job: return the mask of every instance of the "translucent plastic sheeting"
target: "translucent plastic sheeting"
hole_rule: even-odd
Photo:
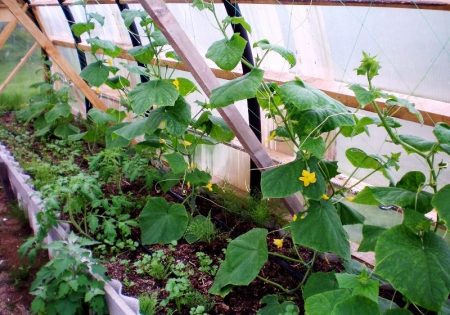
[[[240,4],[242,14],[252,26],[251,42],[266,38],[271,42],[291,49],[296,54],[297,64],[292,70],[285,61],[276,54],[269,54],[263,65],[265,69],[279,72],[286,71],[304,76],[354,83],[364,83],[363,78],[357,77],[353,70],[358,64],[363,50],[377,56],[383,67],[375,83],[378,87],[408,95],[412,95],[450,102],[450,12],[383,8],[365,8],[340,6],[332,7]],[[246,154],[225,146],[218,146],[214,148],[202,147],[197,155],[197,161],[202,167],[211,171],[213,175],[227,180],[234,185],[244,189],[248,186],[249,170],[249,160]],[[213,42],[222,38],[212,15],[206,11],[200,12],[189,4],[169,4],[170,9],[203,56]],[[342,172],[349,174],[353,169],[344,156],[347,147],[359,147],[369,153],[384,154],[398,152],[398,148],[386,142],[385,133],[382,129],[370,128],[371,138],[360,136],[353,139],[337,138],[337,158],[340,162]],[[98,12],[106,17],[104,27],[97,26],[92,35],[127,46],[132,45],[116,5],[88,5],[88,12]],[[69,29],[60,8],[48,7],[41,10],[46,29],[50,35],[71,40]],[[264,145],[271,150],[292,154],[288,144],[264,141],[274,126],[273,121],[262,118],[262,133]],[[405,132],[432,139],[431,128],[408,122],[403,122]],[[410,166],[425,171],[426,167],[419,164],[416,158],[403,152],[401,157],[402,171],[394,176],[398,179]],[[80,6],[71,6],[76,21],[85,21],[84,12]],[[246,101],[236,103],[243,117],[248,120]],[[223,5],[217,3],[216,8],[220,20],[226,16]],[[376,176],[367,182],[375,184],[385,181],[381,176]],[[203,94],[191,95],[190,100],[207,100]],[[139,25],[137,25],[143,44],[149,43]],[[174,75],[191,78],[190,74],[177,70]],[[450,182],[450,175],[448,170],[443,176],[444,180]],[[130,9],[143,9],[137,4],[131,4]],[[355,178],[362,178],[365,173],[359,172]],[[192,112],[196,113],[196,105],[191,102],[193,108]],[[213,62],[205,59],[210,66],[215,66]],[[115,65],[120,66],[121,61],[115,61]],[[140,81],[135,76],[134,85]]]

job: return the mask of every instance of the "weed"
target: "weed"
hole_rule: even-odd
[[[196,255],[199,261],[199,270],[213,276],[216,274],[218,267],[215,265],[213,265],[213,261],[210,256],[203,252],[197,252]]]
[[[155,291],[150,294],[144,294],[139,297],[139,310],[141,314],[146,315],[154,315],[156,312],[158,308],[158,295]]]
[[[206,217],[202,215],[198,215],[191,219],[187,228],[184,236],[188,243],[201,242],[206,242],[210,243],[216,236],[217,232],[216,228],[214,224],[211,220],[210,216]]]
[[[134,268],[135,266],[137,274],[144,274],[156,279],[161,280],[166,279],[172,271],[173,257],[167,255],[161,250],[156,250],[153,254],[149,255],[145,255],[139,260],[134,263]]]

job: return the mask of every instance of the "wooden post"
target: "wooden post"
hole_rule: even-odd
[[[87,97],[93,106],[102,110],[106,110],[107,106],[100,100],[92,89],[88,85],[71,66],[59,52],[57,49],[44,33],[40,31],[38,27],[34,23],[26,13],[25,14],[19,4],[14,0],[2,0],[3,2],[15,17],[34,38],[53,60],[70,80],[74,83],[77,88],[81,90],[83,94]]]
[[[6,87],[25,64],[27,60],[31,57],[34,52],[39,46],[36,42],[33,45],[28,51],[22,58],[20,61],[13,69],[5,79],[1,85],[0,86],[0,93],[4,92],[3,91]]]
[[[177,53],[187,65],[189,70],[201,87],[205,93],[209,96],[212,90],[220,86],[220,83],[188,37],[183,30],[165,4],[162,0],[139,0],[141,4],[161,30]],[[245,150],[258,167],[263,170],[274,166],[274,163],[262,145],[234,105],[229,106],[218,110],[218,111],[228,125],[233,131]],[[289,211],[293,214],[303,209],[298,197],[292,196],[283,199]]]

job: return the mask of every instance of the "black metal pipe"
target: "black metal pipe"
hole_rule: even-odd
[[[142,45],[142,41],[141,41],[137,27],[135,22],[133,21],[130,25],[128,31],[130,38],[133,47],[137,47]],[[119,1],[121,0],[116,0],[116,3],[121,13],[125,10],[128,10],[129,8],[128,4],[124,4]],[[140,75],[140,79],[142,83],[148,82],[148,77],[144,76],[145,75]],[[139,62],[136,63],[141,67],[145,67],[145,65]]]
[[[72,36],[77,48],[76,49],[77,54],[81,70],[83,70],[87,65],[87,61],[86,57],[85,52],[79,49],[77,45],[81,43],[82,42],[80,37],[75,35],[72,30],[71,27],[75,24],[75,20],[69,6],[67,6],[63,4],[63,0],[58,0],[59,5],[62,10],[65,17],[71,30],[71,32]],[[89,100],[85,97],[85,107],[87,113],[92,107],[92,105]]]
[[[261,143],[261,118],[260,107],[256,98],[247,99],[248,109],[249,125],[251,129]],[[252,159],[250,162],[250,191],[253,196],[258,197],[260,196],[261,172],[257,167],[257,166]],[[232,24],[233,32],[241,34],[239,35],[247,41],[247,43],[242,57],[251,64],[254,65],[254,61],[251,46],[247,32],[241,24]],[[233,17],[242,17],[238,4],[229,2],[228,0],[223,1],[228,16]],[[242,63],[243,75],[251,71],[251,69],[244,63]]]

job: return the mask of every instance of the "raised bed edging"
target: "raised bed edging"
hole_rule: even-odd
[[[36,234],[39,228],[36,216],[42,209],[43,203],[39,193],[33,189],[29,182],[30,176],[25,173],[6,146],[0,143],[0,162],[3,162],[6,166],[10,184],[19,204],[24,210],[34,234]],[[122,283],[114,279],[105,283],[104,290],[110,315],[139,315],[139,301],[135,298],[122,295]],[[66,239],[70,230],[69,225],[61,223],[50,231],[45,241],[47,244],[57,240],[62,240]]]

